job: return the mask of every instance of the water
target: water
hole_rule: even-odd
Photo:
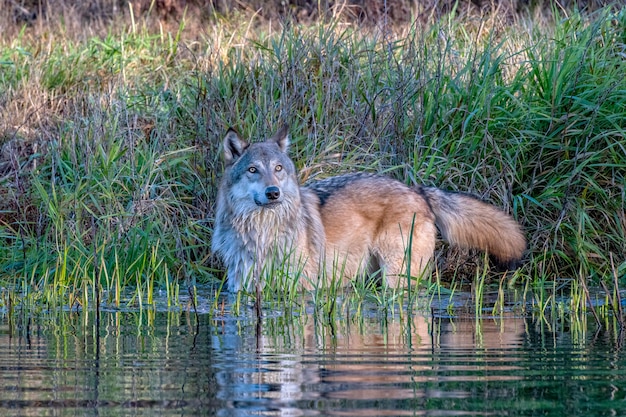
[[[249,416],[390,416],[529,415],[563,416],[626,415],[626,362],[622,349],[623,338],[617,330],[594,333],[584,323],[550,322],[508,313],[500,317],[446,317],[442,314],[413,314],[412,319],[396,314],[370,313],[329,321],[312,314],[295,314],[278,310],[270,311],[259,329],[251,311],[243,315],[145,311],[141,312],[104,311],[97,325],[94,312],[17,313],[0,321],[0,415],[23,416]]]

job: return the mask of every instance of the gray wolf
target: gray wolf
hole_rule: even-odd
[[[232,292],[249,290],[275,268],[284,268],[307,290],[340,278],[342,283],[353,278],[379,271],[385,282],[391,287],[408,286],[407,277],[418,277],[430,271],[435,247],[438,226],[443,238],[453,244],[486,251],[502,266],[513,269],[521,259],[526,248],[526,241],[518,223],[499,209],[472,196],[419,185],[409,187],[398,181],[384,176],[362,173],[349,174],[333,177],[302,186],[298,182],[296,169],[288,154],[289,140],[288,129],[285,125],[274,136],[263,142],[250,143],[240,137],[236,131],[229,129],[223,140],[223,153],[225,169],[218,192],[211,249],[221,257],[227,269],[228,289]]]

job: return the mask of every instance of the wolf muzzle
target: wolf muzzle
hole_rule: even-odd
[[[280,188],[279,188],[275,186],[270,186],[265,189],[265,195],[270,202],[276,202],[280,197],[281,193]]]
[[[268,186],[264,192],[264,198],[259,198],[255,197],[254,200],[258,207],[271,207],[280,204],[282,201],[282,197],[280,188],[276,186]]]

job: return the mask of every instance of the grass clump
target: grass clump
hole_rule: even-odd
[[[169,75],[166,69],[173,51],[171,39],[142,33],[132,33],[74,43],[73,39],[58,39],[46,53],[6,53],[10,68],[30,68],[26,73],[7,71],[4,81],[7,88],[2,98],[7,102],[3,123],[3,194],[1,227],[4,244],[1,253],[3,279],[20,293],[44,291],[54,303],[80,302],[97,299],[96,292],[103,292],[103,300],[119,306],[122,289],[130,285],[140,294],[139,303],[148,302],[154,286],[174,288],[183,279],[204,277],[208,268],[195,258],[198,247],[205,247],[208,234],[201,213],[203,203],[196,203],[205,185],[195,164],[203,164],[191,141],[182,142],[177,138],[188,133],[179,129],[174,121],[185,117],[183,107],[175,93],[166,88]],[[32,40],[15,39],[14,52],[34,46]],[[31,105],[26,114],[20,107]]]
[[[116,301],[123,286],[135,286],[139,294],[150,293],[154,286],[174,286],[183,281],[218,282],[221,267],[209,254],[213,203],[220,173],[219,144],[229,125],[254,140],[268,136],[284,121],[291,125],[293,157],[305,181],[351,170],[382,172],[405,181],[473,193],[511,212],[523,225],[529,240],[529,253],[521,270],[509,275],[511,283],[525,282],[538,292],[553,291],[562,280],[614,287],[623,283],[626,273],[625,144],[625,12],[605,10],[591,15],[573,13],[536,26],[522,16],[507,26],[497,19],[459,20],[449,17],[430,23],[368,31],[339,21],[306,25],[258,23],[253,17],[243,26],[227,19],[155,29],[140,22],[120,22],[101,32],[73,37],[51,29],[44,38],[32,27],[0,42],[0,102],[4,109],[0,121],[0,192],[3,197],[0,209],[0,271],[3,281],[21,293],[48,291],[67,301],[68,294],[83,294],[81,300],[94,299],[97,291]],[[477,269],[464,273],[467,256],[438,266],[443,275],[456,277],[450,286],[456,291],[464,280],[472,281]],[[284,298],[293,301],[293,288]],[[434,286],[440,276],[424,284]]]

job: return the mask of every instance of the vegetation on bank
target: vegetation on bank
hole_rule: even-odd
[[[150,303],[155,288],[161,288],[173,301],[180,290],[201,282],[220,283],[222,268],[210,252],[213,205],[221,169],[219,144],[226,129],[233,125],[246,137],[261,140],[284,122],[291,124],[292,153],[304,181],[353,170],[383,172],[408,183],[422,183],[475,194],[512,213],[522,223],[529,240],[529,253],[520,271],[496,276],[496,283],[524,287],[545,304],[559,289],[576,295],[568,308],[583,308],[588,287],[601,286],[617,310],[619,288],[626,278],[626,104],[626,12],[606,10],[588,14],[560,10],[550,22],[519,14],[513,21],[493,15],[454,18],[452,13],[436,21],[365,29],[339,20],[306,24],[262,22],[254,15],[237,14],[201,23],[186,15],[179,23],[156,25],[132,16],[102,29],[64,21],[28,26],[0,38],[0,277],[5,307],[27,297],[55,304],[121,303],[125,287],[133,287],[136,303]],[[480,289],[489,275],[481,256],[448,251],[443,245],[437,254],[441,260],[431,284],[444,277],[451,287],[470,282]],[[356,291],[376,300],[378,289],[356,287]]]

